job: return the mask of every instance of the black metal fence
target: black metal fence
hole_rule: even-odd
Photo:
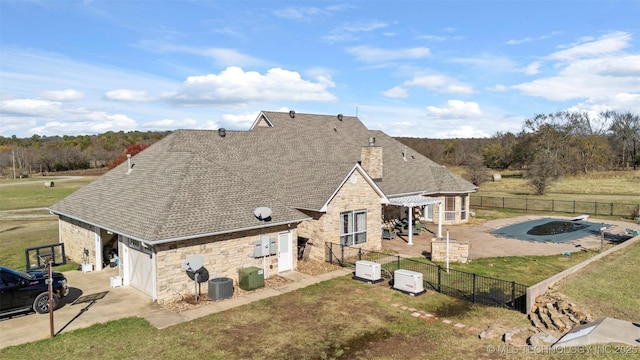
[[[526,291],[528,286],[514,282],[475,274],[452,269],[447,270],[439,265],[406,258],[396,255],[388,254],[332,243],[326,243],[326,261],[333,264],[337,264],[343,267],[350,267],[355,268],[355,263],[360,260],[367,260],[381,264],[383,277],[392,279],[394,270],[403,269],[423,273],[423,284],[425,289],[431,289],[438,292],[476,303],[507,308],[526,313]]]
[[[628,218],[632,218],[639,215],[637,214],[640,204],[631,204],[607,202],[542,199],[515,198],[484,196],[470,196],[470,206],[478,208],[497,208],[530,211],[561,212],[575,214],[583,214],[607,216],[620,216]]]

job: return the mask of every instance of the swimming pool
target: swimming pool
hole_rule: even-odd
[[[550,218],[542,218],[509,225],[495,230],[490,233],[500,237],[540,242],[567,243],[591,235],[600,235],[600,228],[611,226],[606,224],[583,221],[573,221],[564,219]]]

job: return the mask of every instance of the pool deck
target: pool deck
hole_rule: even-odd
[[[468,224],[443,227],[443,238],[445,238],[448,229],[450,240],[468,242],[470,246],[470,258],[475,259],[489,257],[534,255],[555,255],[567,252],[576,253],[583,248],[595,250],[599,249],[601,245],[601,237],[597,235],[589,235],[577,240],[564,243],[550,243],[503,238],[492,234],[491,232],[502,227],[535,219],[548,218],[570,220],[575,217],[568,217],[548,215],[543,216],[535,215],[526,215],[512,218],[493,220],[480,224]],[[413,236],[413,245],[407,245],[408,237],[401,235],[392,240],[383,240],[383,248],[393,250],[404,256],[411,257],[429,256],[431,251],[431,242],[437,231],[437,226],[433,224],[425,224],[425,230],[421,234]],[[628,221],[613,221],[589,217],[588,221],[594,223],[599,222],[610,225],[605,232],[605,244],[631,238],[624,232],[628,228],[639,228],[638,224]]]

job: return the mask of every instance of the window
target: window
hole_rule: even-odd
[[[132,239],[130,239],[130,244],[131,248],[132,248],[145,253],[150,254],[152,253],[152,251],[148,246],[148,245],[138,240]]]
[[[358,210],[354,211],[342,212],[340,215],[340,244],[349,246],[357,244],[366,243],[366,218],[367,214],[366,210]]]
[[[467,218],[467,203],[468,195],[464,195],[462,196],[461,197],[461,220],[466,220]]]
[[[447,196],[446,198],[445,196],[445,221],[455,221],[455,211],[456,213],[455,202],[456,198],[451,196]]]

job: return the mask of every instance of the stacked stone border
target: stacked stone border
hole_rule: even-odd
[[[544,294],[553,286],[566,277],[580,270],[586,266],[611,254],[612,253],[619,251],[636,243],[640,242],[640,236],[635,236],[635,237],[625,241],[623,243],[605,251],[582,262],[553,276],[527,288],[526,293],[526,303],[527,315],[529,315],[537,297]]]

